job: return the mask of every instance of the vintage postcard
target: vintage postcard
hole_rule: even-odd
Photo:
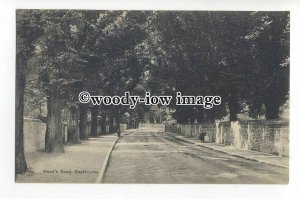
[[[156,184],[289,184],[289,149],[290,53],[290,11],[229,11],[124,10],[16,9],[16,70],[15,157],[15,182],[20,183],[75,183]]]

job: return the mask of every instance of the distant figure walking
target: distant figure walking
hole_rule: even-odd
[[[208,134],[204,132],[200,132],[198,136],[198,140],[199,138],[200,142],[204,142],[205,140],[205,136]]]

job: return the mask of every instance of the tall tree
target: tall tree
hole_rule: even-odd
[[[43,17],[41,20],[45,21],[43,27],[44,33],[38,43],[38,51],[36,54],[37,59],[39,59],[40,75],[39,79],[44,86],[44,89],[47,96],[47,107],[48,111],[47,118],[47,124],[45,140],[45,148],[46,152],[63,152],[63,136],[61,128],[61,112],[68,94],[68,90],[75,87],[73,85],[80,85],[80,73],[77,72],[78,68],[82,68],[85,61],[81,59],[76,53],[70,50],[73,45],[73,40],[72,35],[73,31],[72,24],[80,21],[80,12],[62,11],[47,10],[43,12]]]
[[[251,84],[251,90],[249,98],[251,111],[259,113],[263,103],[266,108],[266,119],[279,119],[279,109],[286,101],[288,97],[289,87],[289,12],[253,12],[251,15],[251,21],[253,21],[252,29],[249,30],[249,34],[245,37],[252,45],[252,51],[254,59],[254,66],[252,75],[250,80]]]
[[[27,166],[24,154],[24,135],[23,122],[24,100],[25,80],[27,67],[27,63],[29,59],[32,55],[35,49],[35,41],[42,33],[39,22],[40,12],[36,11],[22,10],[17,10],[16,15],[16,36],[17,34],[16,43],[16,119],[15,150],[15,173],[17,174],[25,172],[27,170]]]
[[[148,83],[149,87],[159,93],[168,93],[174,96],[178,90],[184,95],[226,95],[222,88],[221,76],[219,64],[223,58],[219,53],[221,48],[220,46],[222,43],[218,40],[221,36],[220,28],[215,30],[214,28],[221,23],[217,16],[209,12],[156,12],[151,22],[152,32],[153,32],[151,40],[155,45],[150,50],[150,61],[149,65],[150,77]],[[208,121],[214,121],[214,119],[224,116],[224,111],[206,110],[205,112],[202,107],[180,107],[171,102],[171,107],[175,109],[174,116],[180,123],[192,123],[196,121],[201,122]]]

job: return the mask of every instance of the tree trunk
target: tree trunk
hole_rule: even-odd
[[[23,122],[24,100],[25,78],[25,73],[26,61],[25,57],[21,55],[17,55],[16,66],[16,94],[15,109],[16,107],[15,124],[15,174],[20,174],[26,171],[27,170],[27,166],[24,153],[24,139]]]
[[[197,123],[203,123],[204,121],[204,110],[202,107],[197,110],[197,114],[196,119],[197,119]]]
[[[120,115],[118,112],[118,115],[116,117],[116,127],[118,131],[120,128]]]
[[[78,108],[77,110],[74,106],[73,109],[70,110],[70,113],[68,125],[68,142],[71,143],[76,144],[80,143],[79,127],[78,120]]]
[[[237,96],[235,92],[232,92],[229,97],[229,105],[230,117],[230,121],[237,121],[238,117],[237,119],[238,108],[239,110],[238,105],[238,101]]]
[[[109,120],[109,131],[110,133],[114,133],[114,118],[112,115]]]
[[[120,120],[120,111],[117,111],[116,120],[116,125],[115,129],[118,135],[119,138],[121,135]]]
[[[265,103],[266,109],[266,114],[265,116],[267,120],[274,120],[279,119],[279,112],[280,104],[275,101],[269,101]]]
[[[138,129],[139,127],[139,122],[137,120],[135,123],[135,129]]]
[[[98,106],[93,106],[91,109],[91,130],[90,135],[94,137],[98,136],[97,129],[98,124],[97,123],[98,110]]]
[[[79,129],[80,135],[80,139],[84,140],[87,139],[88,139],[88,126],[87,121],[88,105],[86,104],[81,104],[79,105],[80,117]]]
[[[105,135],[106,133],[106,116],[107,115],[103,114],[101,116],[101,125],[100,123],[101,127],[101,135]]]
[[[208,116],[208,122],[211,123],[215,123],[216,116],[216,112],[214,108],[207,110]]]
[[[58,92],[57,88],[52,88],[50,92],[50,96],[48,97],[47,104],[48,113],[47,116],[47,124],[46,128],[45,145],[45,151],[49,153],[59,153],[64,152],[63,144],[64,142],[63,138],[62,125],[61,119],[62,101],[60,97],[60,93]]]
[[[194,124],[196,120],[196,117],[195,116],[191,114],[192,115],[188,116],[188,120],[190,124]]]
[[[121,120],[121,112],[119,109],[116,116],[116,124],[117,130],[120,130]]]

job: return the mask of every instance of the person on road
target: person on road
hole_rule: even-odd
[[[200,142],[205,142],[205,136],[208,134],[202,131],[201,133],[201,130],[198,136],[198,140],[199,138]]]

